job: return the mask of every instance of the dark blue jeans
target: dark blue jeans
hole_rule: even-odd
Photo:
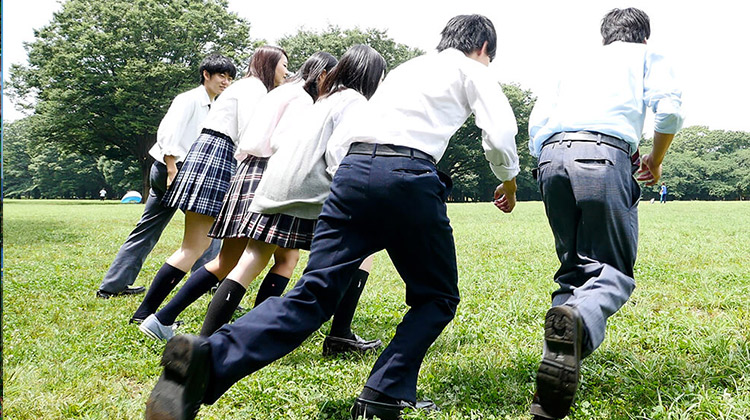
[[[607,320],[628,300],[634,289],[633,268],[635,263],[638,238],[638,216],[637,207],[640,197],[640,187],[633,177],[630,156],[625,151],[603,144],[565,141],[546,145],[539,156],[538,183],[554,238],[558,258],[561,264],[554,278],[560,287],[553,295],[552,306],[565,304],[577,307],[582,317],[587,334],[584,353],[589,354],[601,344],[604,338]]]
[[[161,201],[166,190],[167,170],[165,165],[159,162],[153,162],[150,173],[150,189],[141,218],[119,250],[102,281],[99,290],[111,293],[120,293],[135,282],[144,262],[162,235],[177,209],[161,205]],[[217,256],[221,246],[221,241],[214,239],[210,246],[193,267],[194,271]]]
[[[226,325],[209,338],[212,362],[210,379],[204,403],[212,403],[237,381],[292,351],[331,317],[349,286],[353,273],[367,256],[382,249],[386,250],[406,285],[406,302],[410,307],[399,325],[393,338],[375,363],[366,385],[394,398],[415,402],[417,376],[426,351],[454,316],[459,299],[454,241],[444,201],[448,192],[432,163],[421,159],[359,155],[348,155],[341,163],[317,224],[307,267],[297,285],[283,297],[270,298],[231,325]]]

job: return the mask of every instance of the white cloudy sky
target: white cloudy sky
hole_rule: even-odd
[[[252,22],[251,36],[273,42],[281,36],[295,33],[298,28],[319,29],[331,24],[345,28],[354,27],[384,29],[395,41],[429,51],[438,43],[440,30],[450,17],[458,14],[481,13],[492,19],[498,32],[498,55],[492,66],[501,82],[515,82],[537,94],[548,91],[556,67],[585,65],[585,57],[573,52],[580,47],[593,48],[600,44],[599,23],[604,13],[615,7],[640,7],[651,17],[652,33],[649,44],[665,51],[674,59],[684,86],[684,105],[687,115],[686,125],[704,124],[716,129],[750,131],[750,46],[750,35],[746,20],[750,13],[750,0],[714,0],[710,2],[692,2],[681,0],[633,0],[629,2],[610,0],[520,0],[512,1],[460,0],[456,1],[388,0],[361,2],[348,0],[265,2],[229,0],[229,9]],[[2,4],[3,79],[7,80],[7,70],[11,63],[24,63],[26,58],[22,43],[33,39],[33,29],[43,27],[60,7],[59,0],[4,0]],[[4,96],[3,101],[3,120],[13,120],[21,116]]]

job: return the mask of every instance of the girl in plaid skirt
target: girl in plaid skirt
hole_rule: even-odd
[[[162,202],[166,206],[179,208],[185,212],[185,222],[183,240],[180,248],[170,256],[157,273],[142,302],[132,318],[144,320],[140,328],[149,335],[158,324],[153,314],[167,296],[212,242],[207,234],[220,210],[236,165],[233,155],[242,130],[253,113],[258,103],[269,91],[283,82],[287,72],[287,55],[280,47],[264,46],[255,51],[249,65],[246,77],[236,82],[224,91],[214,103],[203,124],[202,132],[191,148],[182,167],[168,189]]]
[[[192,274],[174,298],[162,309],[146,320],[140,327],[143,332],[154,338],[167,339],[173,334],[173,325],[179,313],[213,287],[234,268],[247,244],[249,235],[245,233],[245,216],[264,171],[269,157],[273,153],[271,138],[287,130],[290,125],[280,118],[285,114],[297,115],[304,114],[318,97],[318,81],[337,64],[337,60],[331,54],[319,52],[306,61],[296,74],[260,100],[253,115],[242,128],[237,151],[234,156],[240,162],[226,194],[217,218],[209,232],[209,236],[223,239],[221,251],[217,257]],[[275,263],[268,276],[269,284],[280,286],[282,292],[300,257],[297,249],[279,248],[274,254]],[[279,279],[285,280],[281,286]]]
[[[295,119],[293,128],[280,136],[274,136],[273,142],[278,141],[278,146],[269,160],[268,165],[250,206],[250,212],[244,215],[240,224],[243,234],[251,237],[241,258],[214,295],[201,331],[201,335],[209,335],[229,321],[250,282],[263,270],[274,251],[280,247],[310,249],[314,228],[323,204],[329,193],[332,175],[338,164],[336,157],[341,153],[328,151],[329,145],[342,144],[347,131],[345,123],[350,115],[360,112],[363,106],[376,90],[385,73],[385,60],[373,49],[364,45],[356,45],[347,50],[338,64],[321,84],[323,94],[304,117]],[[358,271],[350,289],[334,316],[333,330],[324,343],[324,354],[333,354],[348,351],[365,351],[377,348],[382,344],[379,340],[364,340],[351,332],[350,323],[371,263],[371,256],[362,270]],[[336,323],[339,312],[343,322]]]

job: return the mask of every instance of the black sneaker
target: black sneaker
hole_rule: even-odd
[[[210,348],[206,339],[202,337],[187,335],[177,335],[168,341],[162,356],[161,363],[164,369],[147,402],[145,416],[146,420],[190,420],[195,418],[199,409],[205,393],[209,374],[209,356]]]
[[[329,335],[324,339],[323,348],[323,356],[331,356],[346,353],[363,353],[374,350],[381,347],[382,343],[380,339],[370,340],[366,340],[355,334],[352,339],[348,339]]]
[[[584,330],[582,320],[576,308],[570,306],[563,305],[552,307],[547,313],[545,319],[545,338],[543,356],[536,378],[537,390],[531,408],[531,414],[544,418],[564,418],[569,412],[579,384],[581,355]]]

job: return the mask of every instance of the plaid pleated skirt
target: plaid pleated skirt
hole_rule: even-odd
[[[190,150],[173,183],[167,191],[162,200],[162,205],[215,217],[219,214],[233,174],[235,170],[236,164],[234,157],[235,145],[229,137],[223,134],[212,130],[204,129]]]
[[[220,211],[208,235],[215,238],[232,238],[247,237],[247,228],[250,218],[249,208],[269,159],[249,155],[239,164],[231,183]]]
[[[272,214],[250,213],[249,221],[247,229],[247,237],[286,248],[310,250],[317,219],[306,219],[284,214]]]

